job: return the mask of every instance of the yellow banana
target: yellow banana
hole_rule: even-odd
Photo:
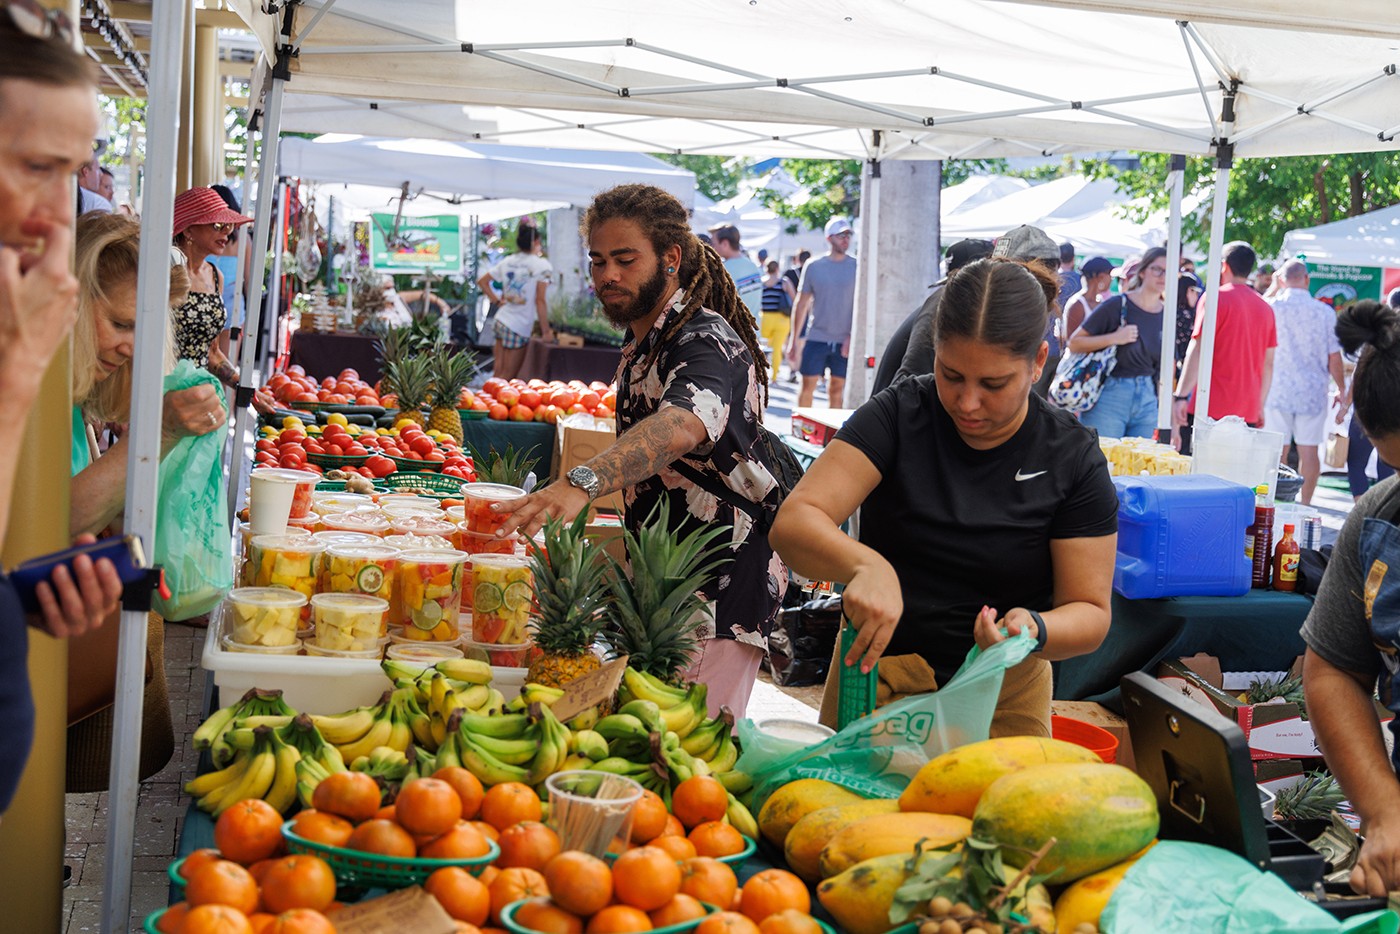
[[[348,745],[359,739],[373,726],[376,716],[376,707],[362,707],[336,716],[312,716],[313,722],[326,741],[336,746]]]
[[[277,747],[275,755],[275,772],[273,781],[265,797],[266,802],[280,813],[286,814],[296,802],[298,780],[296,766],[302,757],[294,745],[277,740],[273,743]]]
[[[707,759],[712,757],[704,754],[708,751],[716,751],[723,732],[726,726],[723,720],[716,719],[705,721],[697,725],[688,736],[682,738],[681,746],[685,751],[693,756],[702,757]]]
[[[457,693],[458,706],[463,707],[471,711],[475,711],[486,706],[490,698],[492,688],[487,685],[481,684],[473,684]]]
[[[488,695],[488,698],[485,704],[475,712],[483,714],[500,714],[504,712],[506,703],[503,693],[494,687],[490,687]]]
[[[237,757],[232,764],[221,770],[209,772],[196,777],[185,784],[184,791],[191,796],[198,798],[203,798],[222,786],[238,780],[246,767],[248,760],[247,756]]]
[[[731,735],[726,733],[721,743],[719,752],[706,762],[712,772],[724,772],[732,769],[738,759],[739,753]]]
[[[592,760],[588,759],[587,757],[575,754],[570,754],[564,761],[560,770],[563,771],[588,769],[592,764]]]
[[[241,801],[251,799],[264,799],[270,788],[276,772],[276,759],[270,748],[264,745],[260,751],[254,754],[242,779],[234,785],[228,786],[225,794],[216,793],[209,797],[214,798],[212,814],[217,818],[226,809]]]
[[[382,714],[364,734],[352,743],[343,745],[337,744],[337,748],[346,762],[352,762],[361,756],[367,756],[375,747],[388,744],[390,737],[394,730],[394,723],[387,711]]]
[[[435,749],[441,746],[446,739],[447,735],[447,729],[445,720],[435,711],[430,718],[430,726],[432,741],[430,748]]]
[[[535,683],[526,683],[522,690],[522,695],[527,703],[539,703],[545,706],[549,706],[558,701],[564,694],[564,690]]]
[[[687,700],[687,690],[663,683],[659,679],[627,666],[623,674],[623,688],[633,699],[650,700],[663,710]]]
[[[733,794],[729,794],[726,817],[731,825],[742,834],[748,838],[756,840],[759,834],[759,829],[752,814]]]
[[[661,710],[661,718],[666,730],[675,732],[682,739],[686,738],[703,720],[705,716],[705,707],[696,705],[693,700]]]
[[[479,659],[452,658],[442,660],[434,666],[436,670],[451,679],[475,684],[489,684],[492,679],[491,666],[486,662]]]

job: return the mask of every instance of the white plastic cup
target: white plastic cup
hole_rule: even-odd
[[[546,780],[550,804],[549,825],[556,831],[563,850],[582,850],[602,859],[614,838],[629,839],[634,805],[642,797],[643,787],[629,778],[609,773],[586,770],[574,770],[555,773]]]
[[[291,480],[266,475],[261,471],[252,471],[250,479],[250,528],[254,536],[269,534],[283,534],[287,531],[293,500],[297,491],[297,483]]]

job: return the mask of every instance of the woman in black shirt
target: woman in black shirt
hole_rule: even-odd
[[[845,611],[859,634],[844,663],[868,670],[883,652],[921,654],[945,684],[975,644],[986,646],[1028,629],[1042,649],[1007,673],[992,735],[1049,735],[1050,670],[1047,660],[1091,653],[1107,631],[1116,539],[1117,499],[1093,433],[1030,392],[1049,355],[1042,335],[1059,287],[1053,276],[1039,268],[1005,260],[981,260],[963,269],[946,285],[934,322],[935,373],[904,381],[877,395],[854,414],[784,502],[769,539],[791,569],[810,578],[843,582]],[[838,526],[861,507],[861,542],[844,536]]]

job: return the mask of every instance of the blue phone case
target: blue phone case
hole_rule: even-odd
[[[113,562],[119,577],[125,585],[144,580],[146,573],[144,556],[139,540],[134,536],[115,536],[86,545],[77,546],[27,560],[12,570],[9,575],[25,611],[33,613],[41,611],[36,596],[37,583],[49,580],[58,565],[70,565],[73,559],[85,553],[95,561],[101,558],[108,558]]]

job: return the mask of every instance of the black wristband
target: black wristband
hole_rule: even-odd
[[[1174,401],[1180,402],[1189,401],[1191,397],[1188,393],[1187,395],[1174,395],[1173,397]]]
[[[1039,612],[1032,610],[1026,610],[1037,625],[1036,644],[1036,652],[1042,652],[1046,645],[1047,636],[1046,625],[1042,616]]]

